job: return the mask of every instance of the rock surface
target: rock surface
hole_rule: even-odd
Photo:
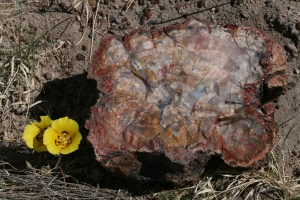
[[[286,66],[283,48],[271,40],[263,33],[252,28],[229,26],[207,25],[197,20],[191,19],[180,25],[175,25],[160,29],[146,31],[139,29],[127,35],[123,38],[112,35],[105,36],[88,71],[88,77],[96,80],[98,90],[104,94],[93,107],[90,119],[86,122],[86,126],[90,131],[88,139],[93,145],[97,160],[109,171],[117,176],[143,181],[154,180],[161,180],[180,185],[197,181],[203,172],[205,164],[209,161],[212,155],[219,154],[228,165],[235,166],[248,167],[263,159],[272,145],[277,129],[274,120],[274,107],[272,101],[285,91],[287,79],[283,73]]]

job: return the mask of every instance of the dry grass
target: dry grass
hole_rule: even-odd
[[[0,120],[3,122],[0,128],[0,138],[4,141],[8,141],[15,144],[21,140],[18,134],[13,134],[11,133],[20,128],[20,124],[15,123],[15,116],[25,114],[31,106],[33,99],[33,92],[39,90],[39,84],[36,84],[38,81],[34,75],[36,66],[38,69],[38,64],[35,63],[36,59],[34,54],[35,48],[38,43],[40,38],[28,38],[28,43],[24,42],[25,37],[22,33],[22,14],[27,9],[16,2],[7,1],[7,3],[0,3],[0,48]],[[20,117],[24,121],[26,117]]]
[[[195,198],[204,199],[266,199],[294,199],[299,196],[299,188],[300,190],[299,178],[291,177],[285,174],[285,167],[286,163],[276,159],[272,151],[272,157],[269,162],[267,168],[261,168],[254,172],[247,172],[240,174],[236,175],[226,174],[226,172],[218,171],[212,176],[207,177],[203,180],[201,180],[195,188]],[[214,177],[218,177],[220,178],[214,181]],[[280,162],[281,164],[277,163]]]
[[[172,191],[164,192],[156,194],[160,199],[199,199],[204,200],[231,199],[249,200],[253,199],[257,200],[264,199],[279,199],[286,200],[284,199],[296,200],[300,198],[300,176],[297,177],[291,174],[287,175],[287,169],[290,165],[300,167],[300,161],[295,158],[285,158],[283,151],[279,145],[270,154],[269,160],[265,166],[260,168],[243,172],[238,171],[232,168],[220,168],[216,170],[207,171],[201,180],[196,185],[189,187]]]
[[[116,191],[107,189],[103,189],[89,185],[76,183],[76,180],[63,173],[53,172],[50,168],[45,167],[41,169],[17,170],[1,170],[0,173],[1,180],[0,183],[0,197],[7,199],[122,199],[128,196],[125,192],[120,190]],[[6,163],[0,163],[0,165],[4,165]],[[67,180],[71,178],[73,180],[72,182],[69,180]]]
[[[51,26],[43,32],[34,34],[27,43],[22,42],[22,13],[34,4],[29,0],[22,6],[15,1],[0,2],[0,116],[1,121],[11,122],[0,127],[1,146],[8,141],[14,143],[16,147],[21,144],[20,138],[11,139],[10,135],[13,129],[20,130],[20,124],[14,124],[14,117],[23,117],[23,123],[28,121],[28,110],[41,102],[32,102],[43,83],[40,77],[40,63],[49,54],[60,54],[62,50],[62,44],[57,42],[47,51],[36,53],[37,45],[51,28]],[[300,162],[294,154],[300,155],[299,149],[295,152],[291,152],[287,147],[283,148],[279,144],[271,153],[267,165],[258,169],[246,171],[242,173],[234,169],[222,168],[206,172],[202,179],[195,186],[169,191],[161,192],[134,198],[145,199],[149,198],[160,199],[263,199],[300,199],[300,176],[287,171],[291,166],[300,170]],[[20,154],[7,158],[0,154],[0,198],[11,199],[106,199],[125,199],[131,196],[124,191],[104,189],[83,183],[74,178],[74,174],[89,175],[90,169],[84,164],[90,162],[88,157],[84,154],[72,157],[66,162],[60,164],[58,169],[53,169],[47,165],[48,159],[44,158],[41,167],[33,167],[27,162],[27,169],[18,169],[10,159],[20,159]],[[87,2],[83,0],[73,0],[74,9],[84,10],[86,16],[91,16],[95,19]],[[1,33],[9,29],[16,37],[13,41],[5,40]],[[128,9],[133,2],[129,0],[126,5]],[[81,39],[72,45],[80,45]],[[92,38],[95,32],[93,23],[92,32]],[[99,10],[99,0],[95,8]],[[90,48],[90,52],[93,52],[93,43]],[[85,29],[82,36],[87,33]],[[20,137],[20,134],[13,137]],[[86,23],[89,17],[86,17]]]
[[[242,172],[236,169],[225,167],[206,171],[202,179],[196,185],[170,191],[165,191],[139,196],[133,196],[124,190],[116,190],[104,189],[98,186],[93,186],[79,180],[81,176],[91,176],[91,170],[90,165],[85,165],[94,157],[88,156],[86,152],[82,152],[70,157],[63,157],[56,170],[55,166],[58,158],[46,156],[40,159],[39,167],[33,167],[32,163],[37,163],[32,155],[29,155],[32,161],[31,163],[26,162],[27,169],[19,170],[6,161],[0,161],[0,167],[4,170],[0,170],[0,198],[5,197],[8,199],[22,199],[30,197],[33,195],[38,199],[44,198],[59,199],[102,199],[100,198],[127,199],[131,198],[138,199],[149,199],[149,198],[165,200],[170,199],[249,199],[300,199],[300,178],[288,173],[287,168],[291,165],[300,167],[300,161],[292,157],[286,159],[282,150],[278,145],[271,153],[268,161],[266,165],[257,169],[250,170]],[[21,159],[19,154],[6,152],[12,158]],[[22,158],[24,163],[29,158]]]
[[[60,25],[67,22],[66,29],[74,19],[73,17],[57,22],[46,19],[46,25],[42,22],[37,29],[29,30],[23,24],[23,15],[27,12],[35,12],[42,9],[50,5],[52,1],[26,1],[22,2],[9,0],[0,3],[0,81],[0,118],[2,122],[9,122],[0,127],[0,138],[8,142],[20,141],[21,135],[18,131],[20,127],[14,123],[16,115],[21,116],[24,122],[28,120],[28,110],[42,102],[34,102],[34,100],[42,88],[46,80],[42,76],[43,67],[42,63],[51,55],[56,55],[57,60],[59,60],[59,55],[63,53],[62,46],[66,43],[59,40],[55,41],[50,45],[43,47],[47,38],[48,34]],[[93,15],[87,0],[74,0],[71,12],[77,12],[81,11],[82,16],[85,15],[86,21],[85,26],[87,27],[89,17]],[[82,39],[87,32],[85,27],[80,40],[71,45],[76,46],[80,44]],[[91,44],[90,55],[92,55],[93,47]],[[17,133],[10,134],[13,131]]]
[[[43,83],[37,84],[36,81],[41,81],[41,76],[40,72],[42,67],[40,64],[49,54],[61,54],[64,42],[58,40],[53,43],[51,47],[41,50],[41,41],[44,40],[46,35],[62,23],[68,22],[68,24],[65,28],[66,30],[74,19],[73,16],[58,22],[54,22],[46,18],[46,25],[40,25],[39,30],[34,30],[34,33],[29,35],[26,31],[26,27],[22,27],[23,19],[23,14],[28,11],[36,11],[50,5],[52,1],[27,1],[23,2],[6,0],[6,2],[0,3],[0,57],[1,55],[0,66],[0,117],[6,113],[11,111],[15,111],[20,114],[28,110],[32,105],[33,100],[29,95],[35,90],[39,90],[42,88],[35,88],[34,85],[40,85]],[[73,0],[70,12],[77,12],[86,19],[84,27],[85,27],[80,40],[71,45],[76,46],[80,44],[87,31],[88,24],[88,20],[91,16],[95,20],[97,16],[93,14],[92,9],[86,0]],[[90,59],[93,51],[93,42],[89,53]],[[97,23],[93,23],[92,32],[92,37],[94,37],[94,25]],[[4,37],[3,36],[4,31],[6,35],[9,31],[10,36]],[[97,11],[99,6],[99,0],[97,6]]]

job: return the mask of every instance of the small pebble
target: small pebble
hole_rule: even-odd
[[[230,3],[230,5],[234,7],[240,5],[240,1],[238,0],[231,0]]]
[[[122,18],[121,23],[122,21],[122,23],[127,21],[127,17],[123,17],[125,18]]]
[[[290,56],[287,57],[287,62],[293,62],[294,61],[294,57]]]
[[[85,60],[85,56],[83,54],[79,53],[76,55],[76,59],[79,61],[84,61]]]
[[[15,37],[12,35],[9,37],[11,41],[15,41]]]
[[[78,15],[77,14],[76,19],[78,22],[81,22],[81,17]]]
[[[36,27],[31,23],[29,21],[28,26],[30,29],[34,29]]]
[[[291,90],[296,87],[296,83],[295,82],[291,82],[289,83],[288,84],[288,90]]]
[[[69,71],[65,71],[65,75],[70,76],[71,74],[71,72]]]
[[[248,14],[241,12],[240,15],[240,17],[248,19],[247,18],[249,17]]]
[[[151,0],[151,4],[159,4],[160,2],[160,0]]]
[[[120,29],[125,30],[123,29],[127,29],[127,24],[126,23],[122,23],[120,26]]]
[[[140,6],[145,4],[144,0],[138,0],[138,3]]]
[[[88,0],[88,4],[93,8],[96,7],[97,1],[95,0]]]
[[[71,61],[70,60],[67,64],[67,68],[73,68],[73,62]]]
[[[20,35],[20,41],[22,42],[26,42],[26,39],[24,35]]]
[[[296,68],[293,70],[293,74],[297,74],[296,75],[300,74],[300,70]]]
[[[144,25],[145,21],[145,16],[143,16],[145,15],[141,16],[140,20],[140,24],[143,25]]]
[[[46,38],[47,42],[51,43],[52,41],[53,43],[53,40],[49,34]]]
[[[87,45],[82,45],[82,50],[85,51],[87,50]]]
[[[165,5],[161,5],[159,6],[160,10],[167,10],[166,6]]]
[[[119,9],[120,8],[119,4],[115,3],[114,5],[113,3],[113,7],[116,9]]]
[[[112,24],[110,28],[112,30],[117,30],[117,26],[114,24]]]
[[[295,28],[298,30],[300,30],[300,22],[298,22],[297,24],[296,22]]]
[[[64,42],[62,46],[63,48],[67,48],[69,45],[69,43],[68,42]]]
[[[285,48],[290,54],[291,52],[292,56],[296,54],[297,54],[298,50],[294,44],[290,43],[289,42],[286,46],[285,44]]]
[[[53,78],[53,74],[50,72],[46,72],[44,75],[45,79],[47,80],[51,80]]]
[[[294,150],[291,151],[291,152],[293,156],[297,156],[299,154]]]
[[[115,18],[113,21],[114,23],[119,24],[121,23],[121,19],[119,18]]]
[[[126,15],[126,11],[122,10],[120,14],[121,16],[125,16]]]
[[[263,1],[267,4],[270,4],[276,1],[274,0],[265,0]]]
[[[205,2],[206,1],[202,0],[198,2],[197,5],[198,8],[204,8],[205,6]]]
[[[143,16],[144,16],[146,20],[150,19],[152,15],[150,8],[145,8],[143,11]]]
[[[112,29],[108,30],[108,33],[113,35],[117,35],[119,33],[115,30],[110,30]]]
[[[296,7],[291,5],[289,5],[288,9],[292,10],[296,10]]]
[[[154,25],[158,23],[158,21],[156,20],[149,20],[147,24],[150,25]]]

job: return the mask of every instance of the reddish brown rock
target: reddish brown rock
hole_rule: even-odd
[[[260,31],[250,28],[231,26],[207,25],[197,20],[188,20],[183,24],[170,26],[164,29],[158,29],[147,31],[139,29],[125,36],[123,40],[117,36],[109,35],[105,36],[91,66],[88,70],[89,78],[96,79],[98,89],[104,94],[92,109],[91,118],[87,121],[86,126],[90,131],[88,138],[94,148],[97,160],[109,171],[116,175],[138,180],[163,180],[179,185],[197,181],[204,169],[205,164],[209,161],[212,155],[220,155],[225,162],[232,166],[249,167],[263,159],[271,147],[277,130],[274,120],[274,107],[271,101],[278,96],[279,92],[271,93],[275,88],[282,93],[285,89],[287,79],[283,74],[285,67],[285,60],[283,48],[271,40]]]

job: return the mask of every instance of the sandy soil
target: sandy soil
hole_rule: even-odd
[[[16,64],[14,70],[18,70],[21,75],[18,79],[12,79],[14,72],[10,69],[4,77],[3,73],[6,68],[4,68],[0,77],[1,106],[0,113],[1,122],[0,131],[0,154],[9,155],[4,153],[13,148],[17,152],[27,152],[26,157],[30,154],[21,139],[23,130],[28,122],[39,115],[50,114],[54,119],[65,115],[78,120],[84,136],[88,134],[83,125],[89,114],[89,109],[95,102],[98,96],[94,81],[87,80],[85,72],[102,37],[107,33],[122,35],[140,27],[147,29],[166,26],[170,24],[181,23],[187,18],[197,18],[209,23],[230,24],[253,27],[263,30],[270,38],[284,46],[286,51],[288,84],[286,94],[281,96],[276,106],[276,120],[278,127],[277,144],[283,144],[285,160],[294,160],[300,157],[300,138],[299,134],[300,126],[300,59],[299,55],[300,47],[300,2],[296,0],[197,0],[140,0],[131,2],[126,0],[78,1],[69,1],[55,0],[53,1],[29,1],[17,4],[0,4],[2,10],[10,10],[0,15],[0,52],[12,52],[20,48],[14,56],[21,63],[28,63],[22,68]],[[287,170],[288,175],[300,177],[299,161],[297,165],[291,165]],[[14,161],[6,156],[3,160],[9,160],[13,164],[24,167],[22,163],[27,157]],[[3,65],[7,60],[6,54],[1,53],[0,61]],[[54,160],[51,156],[42,155],[42,157]],[[38,39],[39,43],[32,45]],[[92,151],[85,150],[90,153],[92,158]],[[21,49],[28,46],[33,48],[29,48]],[[26,74],[34,75],[26,77]],[[35,102],[38,105],[32,106]]]

